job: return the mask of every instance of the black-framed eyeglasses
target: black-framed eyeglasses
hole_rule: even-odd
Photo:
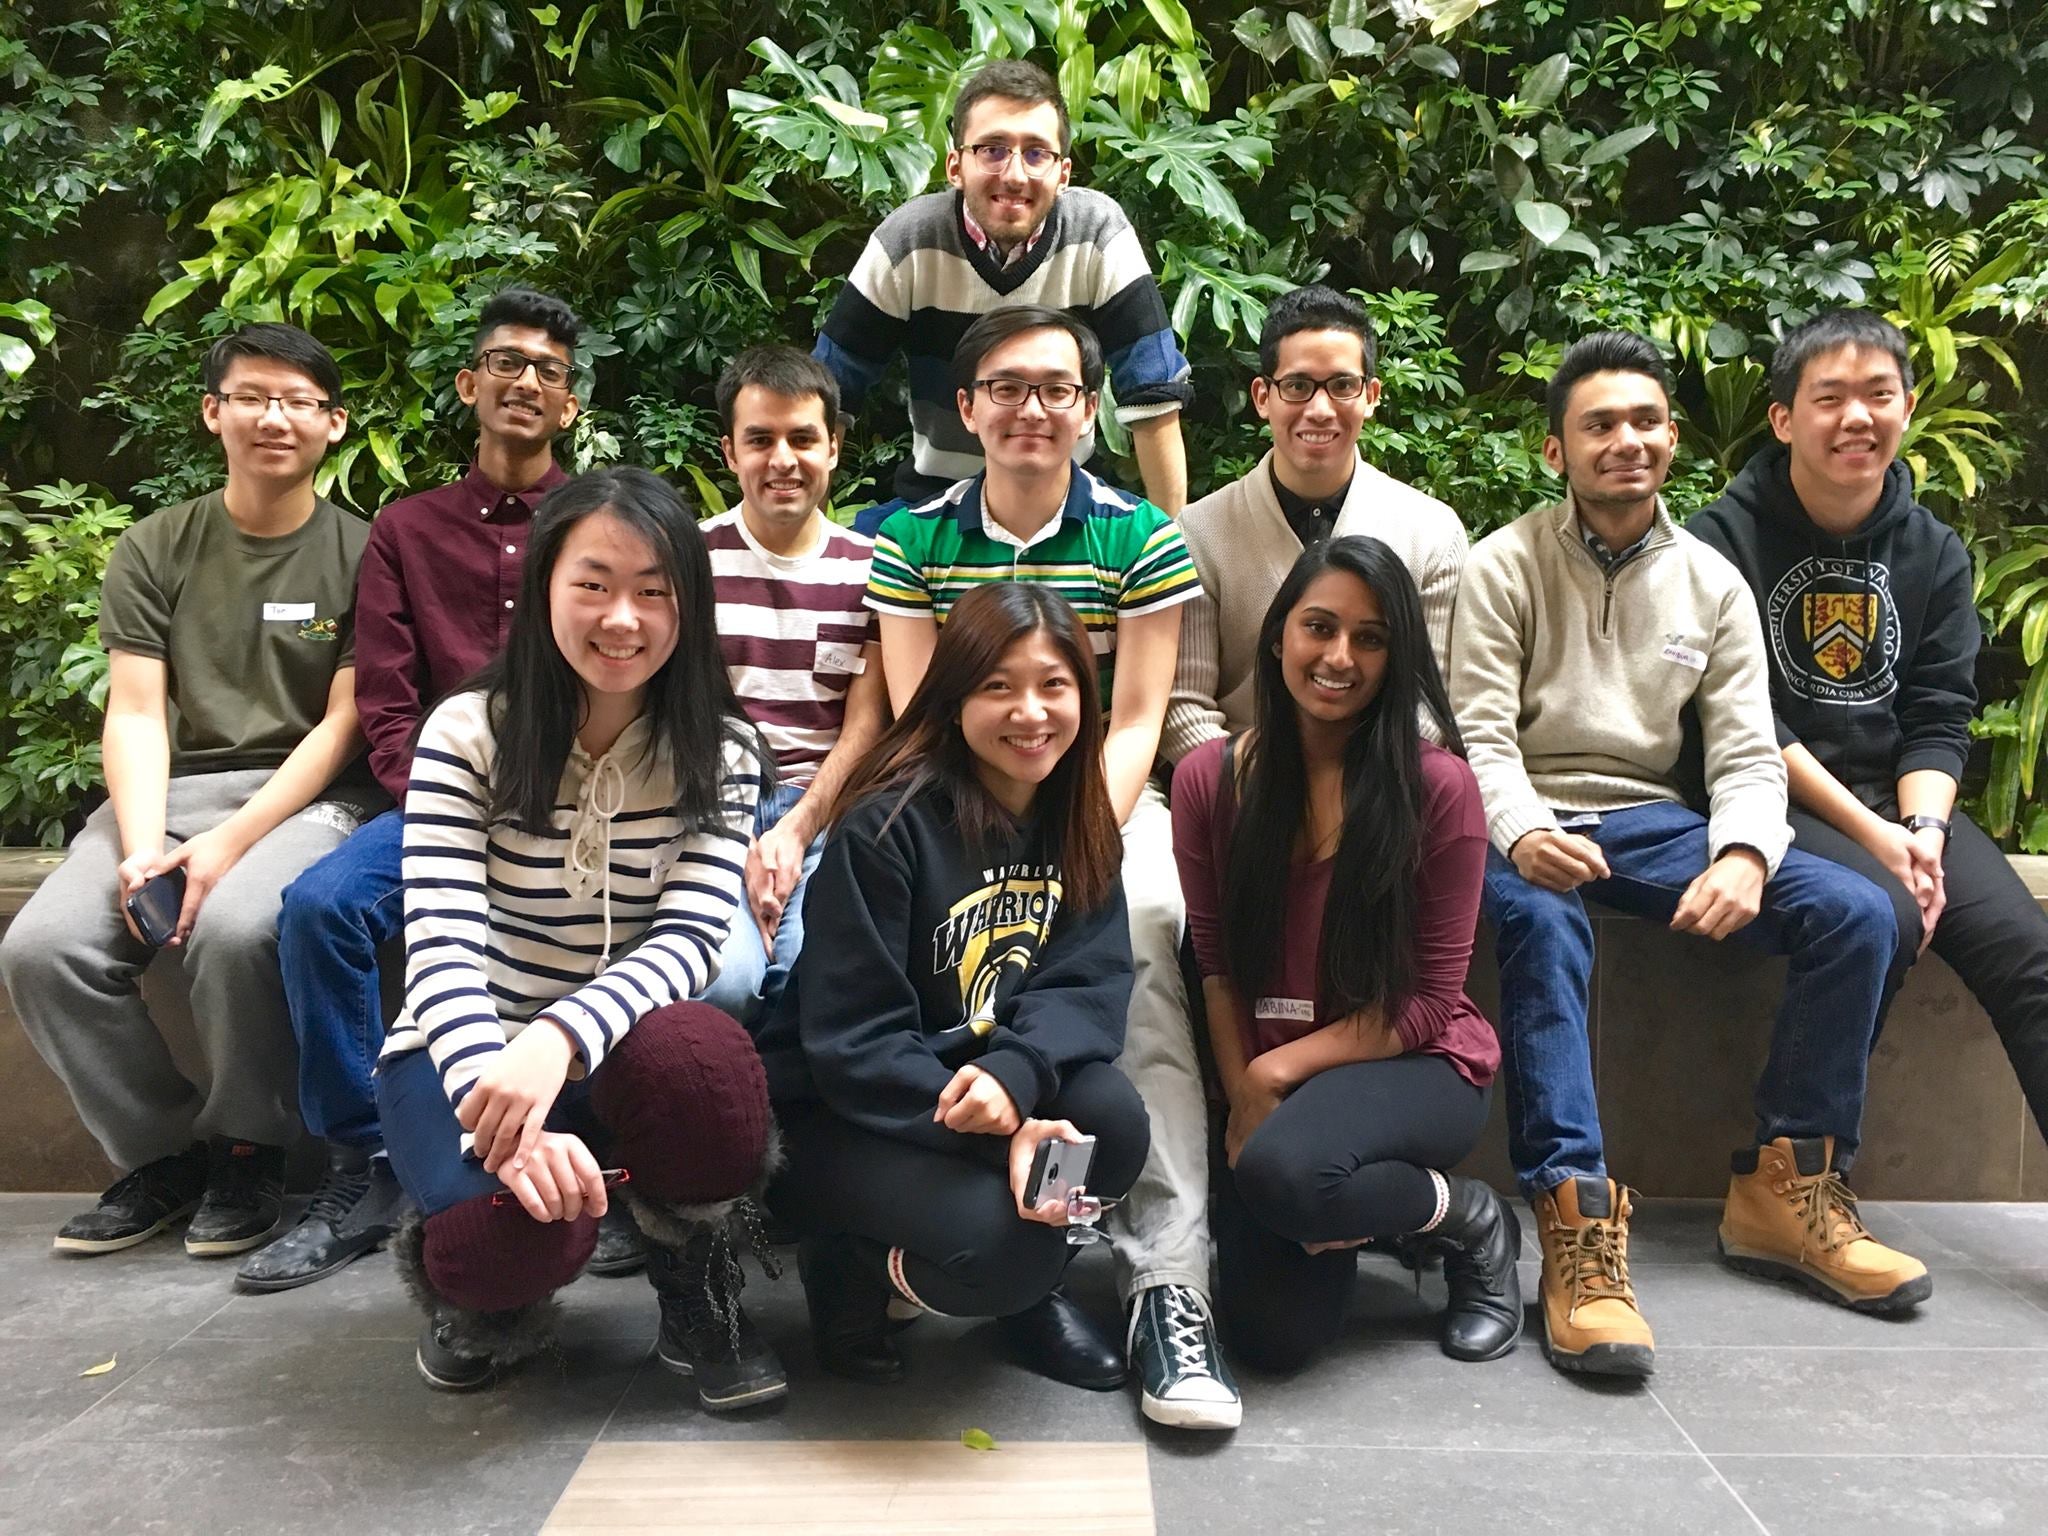
[[[1021,158],[1026,174],[1034,178],[1044,177],[1063,157],[1059,151],[1042,145],[1021,146],[995,142],[986,142],[966,146],[966,150],[983,170],[993,173],[1005,171],[1013,157]]]
[[[479,354],[479,361],[490,376],[508,380],[517,379],[530,367],[541,385],[550,388],[563,388],[573,375],[571,365],[555,357],[529,355],[512,348],[488,348]]]
[[[1280,399],[1291,404],[1304,404],[1310,401],[1319,390],[1326,392],[1333,401],[1347,402],[1361,397],[1369,381],[1361,375],[1353,373],[1340,373],[1322,379],[1302,374],[1291,374],[1266,380]]]
[[[1053,380],[1034,383],[1021,379],[1002,377],[974,380],[975,387],[984,391],[993,404],[1004,407],[1020,407],[1034,394],[1047,411],[1059,411],[1072,408],[1085,392],[1084,386],[1070,381]]]
[[[261,416],[274,402],[288,418],[307,421],[336,408],[328,398],[302,394],[277,395],[240,390],[231,392],[213,392],[215,400],[224,408],[250,416]]]

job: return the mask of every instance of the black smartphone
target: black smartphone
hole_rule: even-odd
[[[181,866],[153,878],[128,898],[125,904],[127,912],[144,941],[154,947],[162,947],[175,932],[184,901],[187,882],[185,869]]]
[[[1033,1209],[1047,1199],[1065,1201],[1073,1189],[1085,1188],[1096,1142],[1091,1135],[1072,1142],[1050,1137],[1038,1143],[1025,1188],[1025,1205]]]

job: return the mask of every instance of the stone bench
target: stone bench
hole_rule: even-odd
[[[1642,920],[1604,913],[1595,917],[1596,957],[1590,1026],[1602,1117],[1612,1169],[1646,1195],[1713,1197],[1725,1192],[1728,1154],[1751,1132],[1750,1094],[1782,983],[1784,962],[1678,935]],[[1873,1199],[2048,1200],[2048,1155],[1987,1018],[1946,965],[1930,953],[1920,961],[1896,1003],[1874,1060],[1857,1188]],[[0,1190],[98,1190],[114,1173],[76,1120],[65,1094],[30,1046],[4,994],[0,994],[0,1081],[9,1085],[10,1110],[0,1128]],[[166,956],[145,975],[145,990],[182,1059],[190,1059],[189,1013],[176,960]],[[62,854],[0,849],[0,928],[6,924]],[[1501,1096],[1496,1093],[1489,1129],[1466,1169],[1509,1188]],[[1469,983],[1476,1002],[1496,1017],[1497,979],[1487,936],[1482,934]],[[2014,859],[2037,897],[2048,905],[2048,857]],[[298,1183],[313,1166],[308,1147],[294,1165]]]

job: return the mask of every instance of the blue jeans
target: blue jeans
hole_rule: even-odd
[[[719,974],[700,995],[700,1000],[751,1026],[780,996],[803,941],[802,903],[808,882],[821,857],[825,834],[820,833],[806,849],[798,880],[784,906],[770,954],[765,950],[745,894],[741,894],[723,950]],[[757,838],[780,822],[801,799],[807,786],[782,785],[758,803],[755,832]]]
[[[1587,1031],[1587,1007],[1594,938],[1582,896],[1633,915],[1669,922],[1684,890],[1708,865],[1707,822],[1684,806],[1661,802],[1603,814],[1597,827],[1575,829],[1600,845],[1611,875],[1562,895],[1528,883],[1497,850],[1489,850],[1482,909],[1496,940],[1511,1157],[1524,1195],[1532,1196],[1577,1175],[1606,1175]],[[1889,899],[1866,878],[1794,849],[1764,889],[1760,914],[1733,939],[1790,961],[1787,983],[1754,1099],[1758,1143],[1782,1136],[1835,1136],[1838,1166],[1846,1167],[1857,1145],[1869,1054],[1896,935]]]
[[[390,810],[363,825],[349,839],[303,872],[284,892],[278,927],[279,955],[285,993],[299,1049],[299,1096],[301,1112],[309,1133],[341,1145],[377,1146],[382,1138],[372,1071],[385,1034],[378,950],[401,934],[404,918],[401,877],[402,811]]]

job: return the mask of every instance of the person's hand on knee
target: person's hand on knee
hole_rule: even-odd
[[[609,1206],[601,1168],[580,1137],[571,1133],[543,1132],[520,1167],[506,1163],[497,1170],[500,1180],[533,1219],[540,1222],[574,1221],[584,1214],[602,1218]]]
[[[501,1173],[508,1160],[516,1172],[541,1138],[547,1116],[561,1090],[575,1056],[568,1032],[543,1016],[532,1021],[520,1034],[492,1057],[457,1110],[457,1119],[473,1136],[475,1149],[487,1172]]]
[[[1564,894],[1589,881],[1608,878],[1611,873],[1599,845],[1590,838],[1553,829],[1539,829],[1526,833],[1513,844],[1509,856],[1523,879],[1531,884]]]
[[[1023,1122],[1015,1103],[1000,1081],[980,1067],[971,1063],[961,1067],[940,1093],[933,1119],[958,1132],[969,1134],[1014,1135]]]

